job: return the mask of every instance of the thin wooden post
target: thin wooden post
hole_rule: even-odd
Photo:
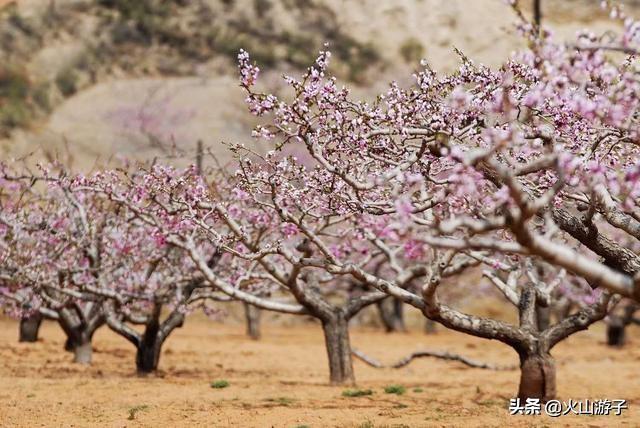
[[[202,140],[198,140],[197,142],[196,161],[196,171],[198,175],[202,175],[203,169],[203,145]]]
[[[541,4],[542,0],[533,0],[533,6],[534,22],[536,26],[537,26],[539,30],[541,25],[542,15]]]

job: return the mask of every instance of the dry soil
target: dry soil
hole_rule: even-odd
[[[604,343],[603,325],[579,334],[555,348],[558,372],[558,392],[561,399],[607,398],[628,400],[630,409],[618,417],[567,416],[554,419],[547,417],[509,416],[507,402],[517,389],[518,371],[491,371],[469,368],[455,362],[423,359],[399,370],[370,368],[360,361],[354,362],[359,388],[373,390],[373,395],[355,398],[342,397],[345,387],[328,385],[328,371],[320,327],[314,324],[283,326],[264,326],[263,340],[253,341],[244,336],[243,325],[226,325],[195,317],[169,339],[163,353],[158,374],[145,377],[137,376],[134,369],[134,351],[128,343],[105,328],[96,333],[94,363],[90,368],[71,364],[71,355],[63,351],[63,334],[54,323],[43,325],[40,342],[33,344],[17,344],[17,323],[0,319],[0,427],[66,426],[71,427],[175,427],[179,426],[236,427],[418,427],[447,426],[518,427],[541,426],[591,427],[640,426],[640,383],[637,376],[640,363],[640,329],[633,330],[630,343],[623,349],[610,349]],[[416,349],[452,350],[473,358],[499,364],[516,364],[516,354],[502,344],[444,331],[428,336],[419,332],[392,334],[360,327],[352,331],[352,345],[384,362],[391,362]],[[402,395],[386,394],[383,388],[394,384],[405,386],[407,392]],[[230,385],[222,389],[213,389],[210,382],[225,379]]]

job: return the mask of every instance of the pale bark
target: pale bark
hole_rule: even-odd
[[[244,309],[246,325],[246,330],[247,334],[251,339],[255,340],[259,340],[261,336],[260,323],[261,313],[259,309],[247,303],[243,303]]]
[[[74,348],[74,362],[81,364],[91,364],[92,360],[92,354],[93,352],[92,343],[90,341],[80,344],[76,344]]]
[[[58,320],[59,324],[67,336],[65,343],[65,350],[70,351],[74,353],[74,362],[82,364],[91,364],[92,356],[92,339],[95,331],[105,323],[105,319],[103,314],[101,308],[89,305],[85,308],[75,306],[71,308],[64,308],[58,312]]]

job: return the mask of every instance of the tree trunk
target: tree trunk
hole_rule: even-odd
[[[612,316],[607,324],[607,343],[609,346],[622,347],[625,342],[625,334],[626,326],[624,322],[621,318]]]
[[[19,329],[19,342],[36,342],[38,339],[38,334],[41,323],[43,318],[39,313],[35,313],[28,317],[21,318]]]
[[[544,307],[537,305],[536,308],[536,318],[538,331],[541,332],[549,328],[551,321],[551,307]]]
[[[537,353],[521,356],[521,375],[518,396],[520,399],[535,398],[540,399],[543,403],[556,397],[556,377],[555,362],[549,353]]]
[[[158,318],[159,314],[159,308],[156,313],[156,317],[145,326],[145,330],[143,335],[137,346],[136,361],[136,365],[138,373],[144,374],[153,372],[157,370],[161,352],[162,342],[160,338],[160,326]]]
[[[73,348],[74,356],[74,362],[81,364],[91,364],[92,360],[92,344],[90,338],[82,343],[75,343]]]
[[[352,356],[348,327],[348,321],[344,315],[338,313],[330,319],[322,323],[329,363],[330,373],[330,382],[335,385],[342,384],[355,384],[355,378],[353,369]]]
[[[65,342],[64,346],[64,350],[68,352],[73,352],[75,348],[75,344],[71,337],[68,336]]]
[[[437,324],[434,320],[426,319],[424,329],[426,334],[435,334],[437,331]]]
[[[403,303],[398,299],[390,297],[380,301],[376,304],[380,315],[380,318],[385,328],[385,332],[396,332],[407,331],[404,323],[403,308]]]
[[[404,320],[404,303],[400,299],[394,298],[393,303],[394,317],[396,325],[396,331],[406,332],[406,328]]]
[[[92,358],[92,339],[95,332],[98,328],[104,324],[104,319],[102,315],[96,315],[98,318],[87,320],[81,317],[79,313],[65,309],[59,312],[59,324],[67,336],[64,347],[66,351],[74,353],[74,362],[82,364],[91,364]]]
[[[138,373],[143,374],[151,373],[157,370],[159,362],[161,350],[161,344],[159,341],[149,342],[143,340],[137,348],[136,357],[136,366]]]
[[[622,299],[608,315],[607,326],[607,342],[609,346],[615,346],[620,347],[624,345],[626,341],[626,327],[633,322],[634,317],[633,316],[638,309],[638,304],[627,299]]]
[[[260,329],[260,317],[261,313],[259,308],[256,307],[245,302],[244,304],[246,323],[247,330],[247,334],[250,338],[255,340],[259,340],[261,336]]]
[[[82,364],[91,364],[92,360],[92,340],[93,332],[89,331],[82,325],[76,325],[64,329],[67,334],[67,338],[64,347],[66,351],[74,353],[74,362]]]

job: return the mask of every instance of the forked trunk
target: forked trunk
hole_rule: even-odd
[[[260,309],[254,306],[244,302],[245,316],[246,320],[247,334],[250,338],[255,340],[259,340],[261,336],[260,329],[260,316],[261,314]]]
[[[61,327],[67,336],[64,347],[66,351],[74,353],[74,362],[82,364],[91,364],[92,360],[92,339],[95,332],[98,328],[104,324],[104,318],[100,315],[96,315],[98,318],[86,319],[81,319],[77,312],[75,313],[66,310],[60,311],[60,317],[58,321]]]
[[[543,403],[556,397],[556,373],[554,360],[549,353],[537,353],[521,356],[521,375],[518,396],[520,399],[535,398],[540,399]]]
[[[67,338],[65,342],[65,350],[74,353],[74,362],[82,364],[91,364],[92,360],[92,340],[93,332],[89,331],[81,326],[76,326],[65,330],[67,334]]]
[[[330,373],[330,382],[335,385],[340,384],[355,384],[355,378],[353,368],[351,348],[350,344],[348,326],[348,320],[342,314],[337,314],[328,321],[322,322],[329,363]]]
[[[36,342],[38,339],[38,334],[40,326],[42,321],[42,317],[39,313],[35,313],[28,317],[22,318],[20,322],[19,333],[19,342]]]

